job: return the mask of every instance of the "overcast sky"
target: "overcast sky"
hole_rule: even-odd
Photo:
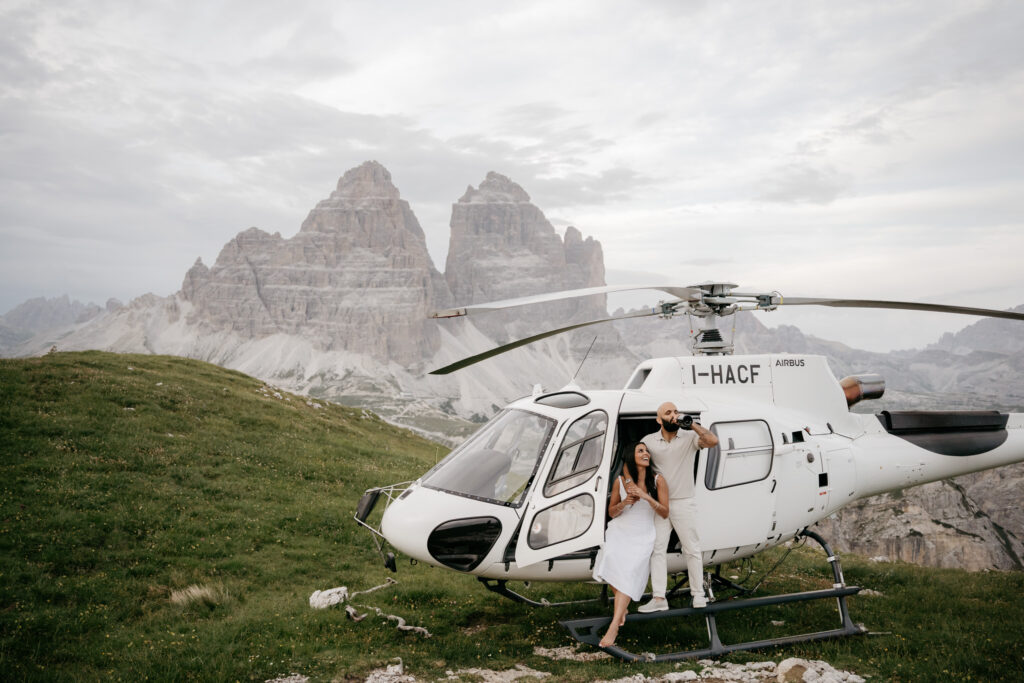
[[[31,297],[67,294],[84,302],[174,293],[197,255],[211,265],[225,242],[251,225],[289,237],[346,170],[372,158],[384,164],[425,230],[436,267],[443,271],[451,204],[493,169],[519,182],[560,232],[569,224],[602,242],[609,283],[656,279],[683,285],[722,279],[789,295],[900,299],[999,308],[1024,304],[1024,2],[855,2],[335,2],[164,2],[0,0],[0,314]],[[875,350],[922,346],[976,318],[821,309],[768,313],[762,322],[797,324],[808,333]]]

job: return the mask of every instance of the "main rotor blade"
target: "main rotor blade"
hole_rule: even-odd
[[[580,323],[548,331],[496,347],[484,352],[468,357],[444,367],[432,371],[427,374],[436,375],[444,375],[514,349],[540,340],[545,338],[587,326],[602,323],[625,319],[658,315],[662,313],[662,309],[655,308],[644,312],[612,317]]]
[[[443,318],[464,316],[470,313],[474,313],[498,310],[514,307],[613,292],[648,289],[661,291],[683,300],[692,300],[698,298],[702,294],[701,290],[689,287],[666,285],[610,285],[547,293],[492,302],[473,304],[456,308],[436,311],[429,317],[436,318]]]
[[[1009,311],[936,304],[877,300],[789,297],[782,297],[777,305],[818,305],[834,307],[912,310],[970,315],[986,317],[992,317],[1024,321],[1024,313]]]

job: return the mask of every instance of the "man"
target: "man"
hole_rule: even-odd
[[[661,429],[643,439],[651,455],[651,461],[655,468],[666,480],[669,490],[669,519],[655,517],[656,539],[650,563],[653,598],[637,610],[645,613],[666,610],[670,607],[665,596],[667,584],[667,548],[672,528],[676,530],[686,562],[693,607],[699,608],[707,606],[703,585],[703,565],[699,539],[696,527],[696,504],[694,496],[694,466],[696,453],[699,449],[713,447],[718,444],[718,437],[694,421],[690,431],[680,431],[677,408],[672,402],[665,402],[658,408],[657,419]]]

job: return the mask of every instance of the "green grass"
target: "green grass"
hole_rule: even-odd
[[[473,578],[399,560],[398,584],[354,599],[428,629],[432,638],[400,631],[373,613],[356,624],[340,609],[312,610],[307,601],[312,591],[343,585],[356,592],[383,583],[387,575],[368,535],[350,517],[364,489],[416,477],[446,450],[360,410],[321,402],[320,408],[236,372],[177,358],[87,352],[0,362],[0,668],[6,680],[264,680],[296,671],[317,680],[357,680],[400,655],[408,672],[428,681],[445,677],[445,671],[478,666],[503,670],[521,662],[561,680],[614,679],[641,673],[652,676],[677,669],[673,664],[576,663],[552,661],[533,654],[533,646],[557,647],[571,643],[557,620],[605,612],[603,607],[531,609],[485,592]],[[930,570],[902,564],[878,564],[844,556],[847,581],[883,592],[884,596],[851,599],[853,618],[881,634],[727,657],[737,662],[798,656],[823,660],[878,680],[1019,680],[1024,666],[1024,648],[1019,637],[1024,617],[1024,574]],[[834,626],[834,603],[822,605],[766,608],[755,614],[720,617],[724,641]],[[764,584],[760,593],[827,587],[832,579],[820,551],[798,550]],[[622,642],[636,651],[668,652],[705,637],[702,623],[623,628]],[[530,594],[557,599],[593,596],[593,586],[533,584]],[[775,550],[755,559],[755,570],[764,571],[779,555]]]

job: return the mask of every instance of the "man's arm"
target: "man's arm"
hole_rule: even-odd
[[[710,448],[718,445],[719,441],[716,435],[703,427],[696,422],[693,422],[692,427],[693,431],[698,435],[698,448]]]

